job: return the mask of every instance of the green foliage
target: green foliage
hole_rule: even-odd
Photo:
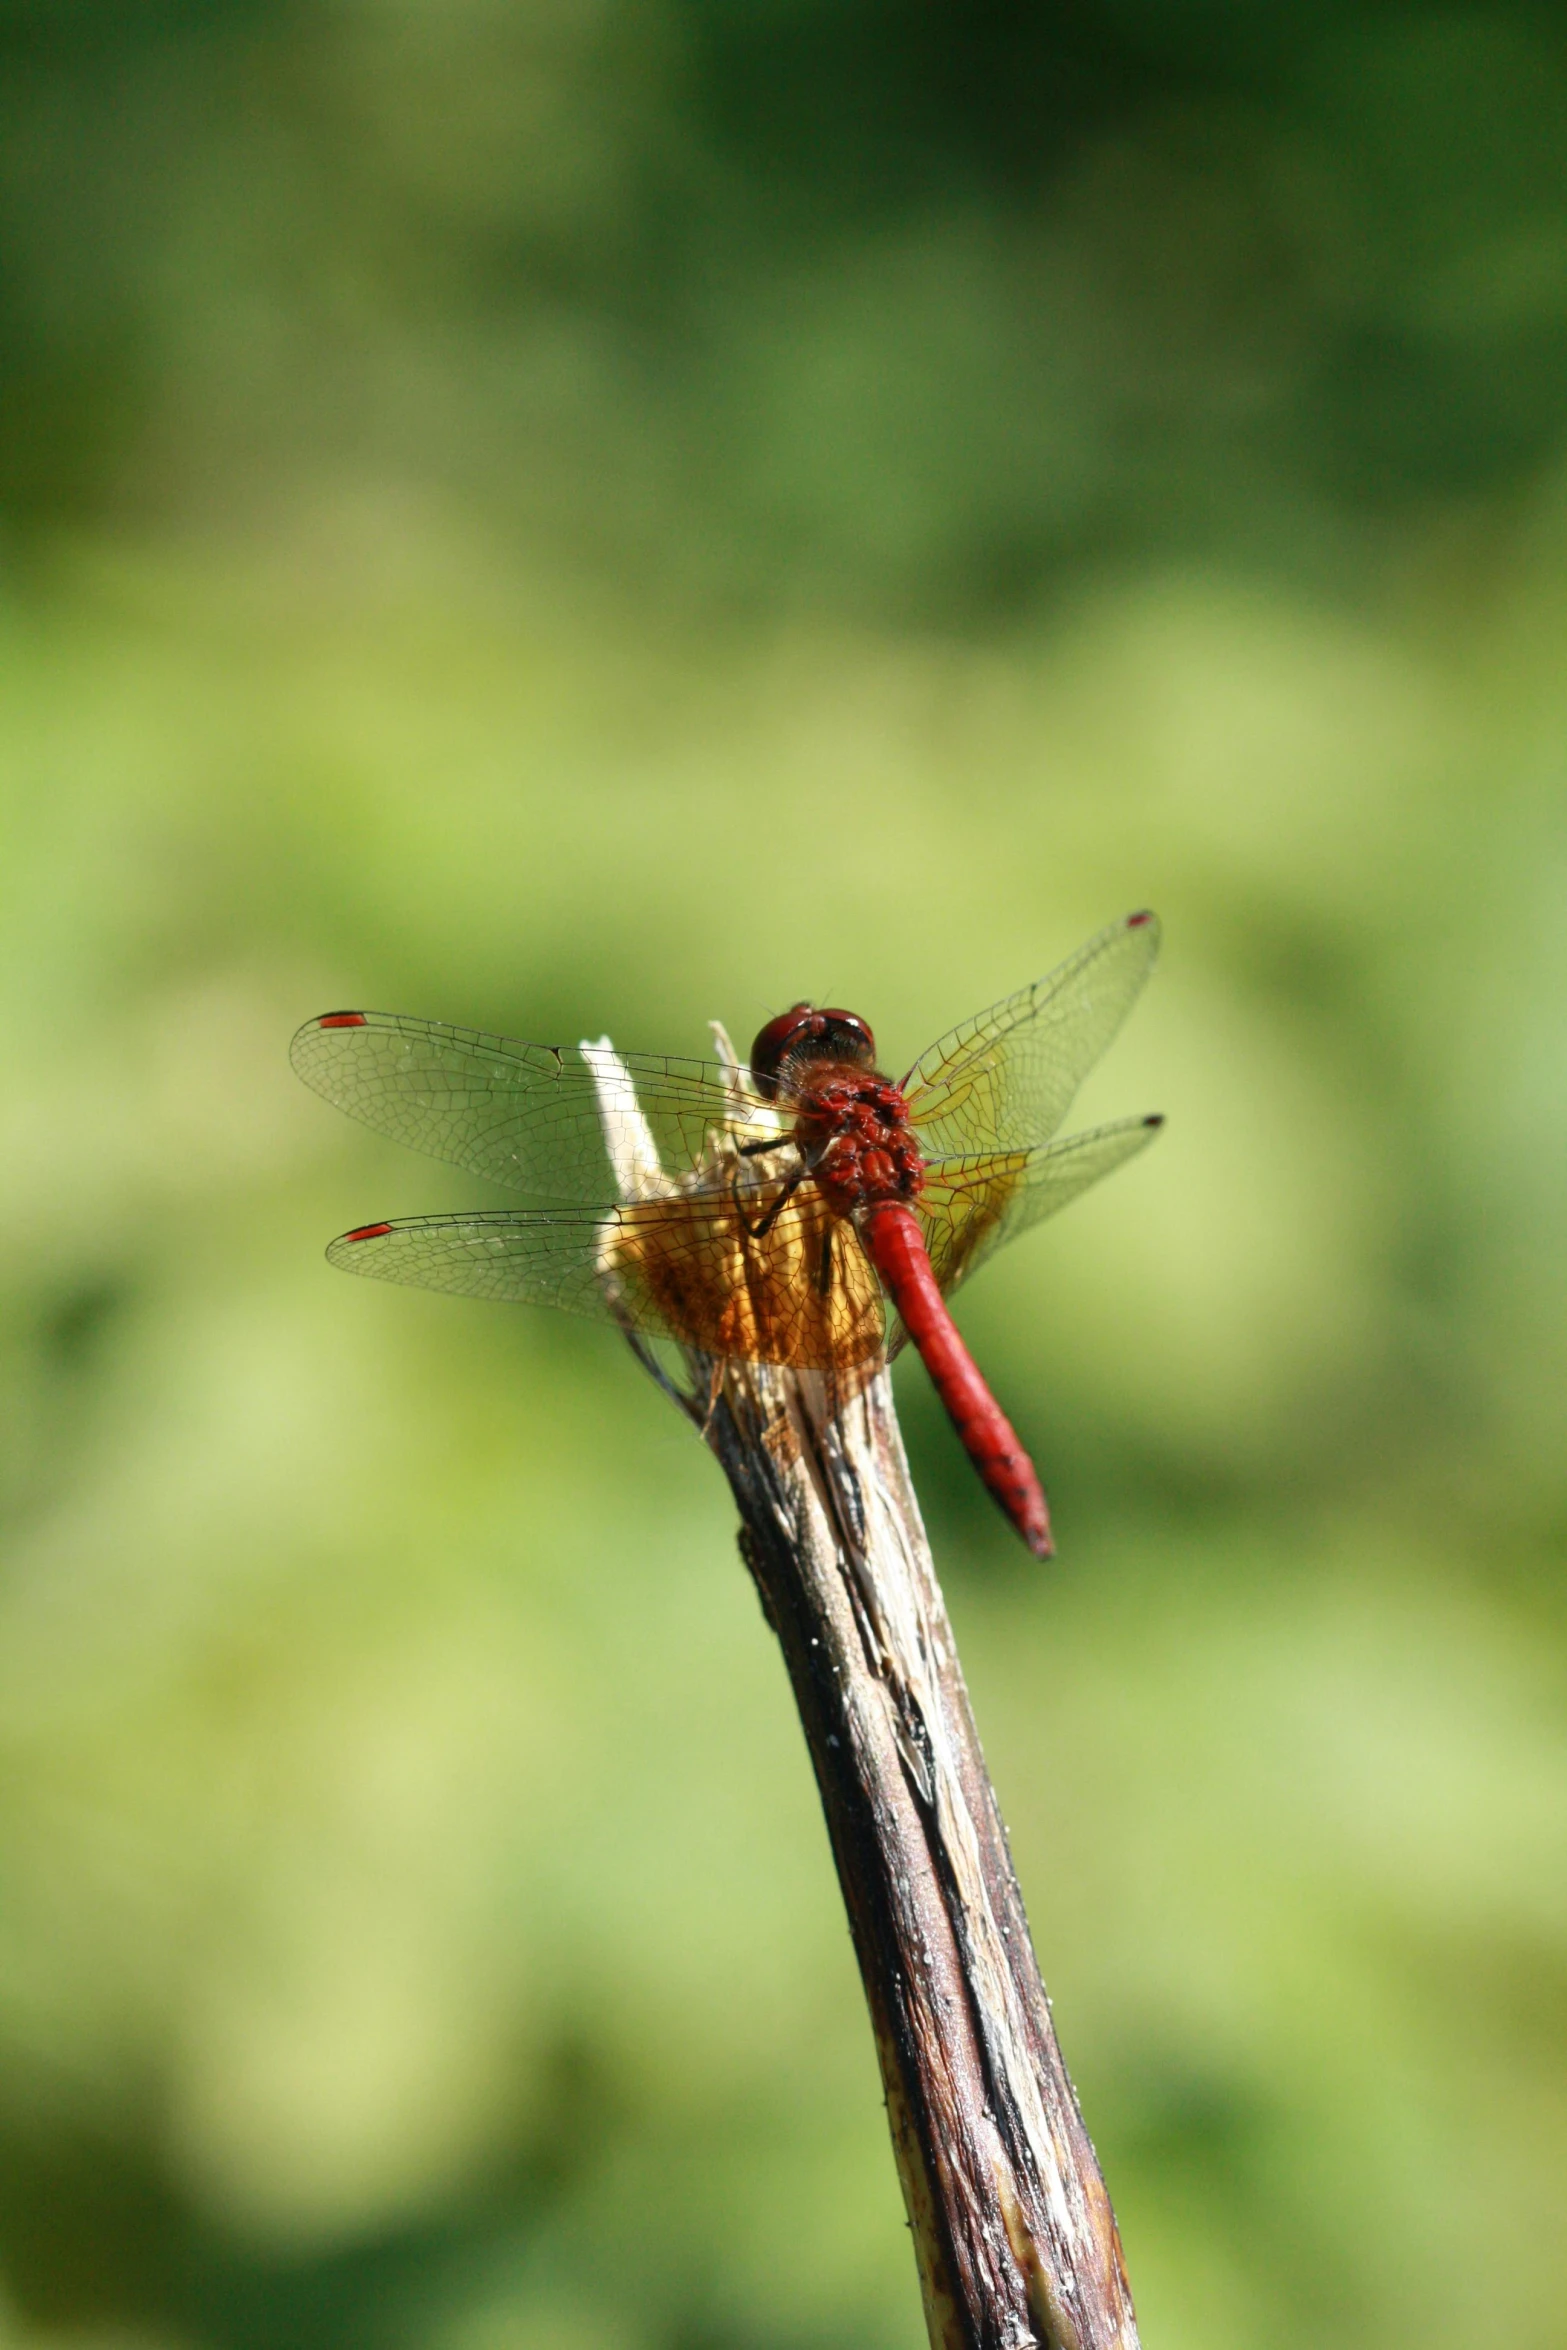
[[[51,2350],[912,2350],[922,2330],[857,1981],[799,1736],[714,1467],[604,1332],[335,1278],[319,1250],[348,1224],[479,1196],[334,1117],[286,1068],[299,1019],[356,1000],[528,1035],[689,1052],[809,991],[862,1009],[893,1066],[1138,902],[1166,917],[1167,960],[1082,1112],[1167,1111],[1158,1150],[975,1282],[961,1317],[1053,1493],[1063,1564],[1036,1570],[1000,1526],[910,1361],[898,1373],[910,1443],[1065,2043],[1121,2214],[1147,2340],[1170,2350],[1422,2350],[1439,2335],[1553,2350],[1564,2296],[1562,1534],[1567,1529],[1563,765],[1567,596],[1567,68],[1549,11],[1099,7],[1074,13],[784,5],[13,6],[0,19],[0,363],[21,407],[3,446],[0,1423],[0,2345]]]

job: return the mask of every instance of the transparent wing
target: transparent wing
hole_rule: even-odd
[[[1148,1145],[1164,1122],[1157,1117],[1126,1120],[1083,1132],[1038,1150],[939,1162],[927,1168],[924,1188],[917,1206],[933,1268],[943,1292],[954,1290],[1001,1245],[1059,1210]]]
[[[1139,912],[1105,929],[1054,972],[958,1028],[927,1050],[902,1083],[922,1151],[930,1161],[997,1151],[1032,1152],[1053,1137],[1086,1075],[1114,1037],[1147,979],[1158,951],[1159,925],[1153,915]]]
[[[343,1011],[308,1021],[292,1040],[291,1061],[303,1080],[335,1106],[401,1143],[491,1180],[548,1200],[608,1205],[619,1195],[612,1167],[639,1147],[633,1124],[644,1120],[667,1172],[675,1177],[697,1166],[710,1133],[727,1125],[739,1143],[776,1131],[776,1120],[759,1105],[756,1126],[735,1125],[735,1099],[718,1064],[530,1044],[398,1015]],[[625,1094],[622,1070],[634,1081],[635,1102]]]
[[[595,1210],[508,1210],[405,1219],[363,1227],[332,1242],[329,1261],[353,1272],[467,1296],[546,1304],[603,1321],[623,1319],[651,1335],[670,1338],[708,1354],[818,1368],[864,1363],[881,1352],[887,1324],[879,1281],[851,1226],[830,1215],[813,1184],[797,1191],[761,1238],[752,1229],[770,1204],[767,1186],[748,1193],[744,1221],[730,1192],[718,1189]]]

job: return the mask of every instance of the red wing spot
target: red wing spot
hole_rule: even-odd
[[[317,1022],[317,1026],[323,1029],[336,1029],[363,1026],[367,1024],[366,1015],[356,1011],[347,1011],[321,1016]]]
[[[358,1242],[388,1234],[392,1228],[390,1222],[383,1221],[353,1230],[344,1235],[345,1242]]]
[[[1163,1113],[1147,1115],[1142,1122],[1146,1129],[1160,1129],[1166,1121]]]
[[[1154,919],[1151,911],[1143,910],[1132,914],[1126,918],[1126,927],[1130,929],[1146,926]]]

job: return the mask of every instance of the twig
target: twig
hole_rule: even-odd
[[[1137,2350],[1138,2334],[1113,2214],[1061,2053],[904,1455],[885,1370],[835,1401],[821,1377],[752,1364],[725,1365],[707,1433],[741,1509],[740,1547],[787,1662],[823,1804],[875,2031],[895,2151],[917,2255],[931,2343],[941,2350]]]

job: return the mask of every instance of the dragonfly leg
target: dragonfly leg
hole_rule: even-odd
[[[654,1381],[689,1419],[699,1425],[704,1436],[712,1414],[712,1403],[708,1405],[706,1418],[699,1420],[696,1398],[672,1379],[643,1334],[636,1327],[617,1297],[611,1291],[610,1308],[633,1354]]]
[[[767,1235],[783,1208],[804,1179],[806,1171],[803,1161],[787,1177],[777,1199],[754,1226],[747,1217],[741,1200],[738,1174],[734,1179],[732,1187],[735,1207],[742,1229],[749,1239],[760,1239]]]
[[[824,1299],[831,1294],[834,1266],[834,1244],[837,1226],[829,1224],[823,1239],[817,1282],[818,1294]]]

